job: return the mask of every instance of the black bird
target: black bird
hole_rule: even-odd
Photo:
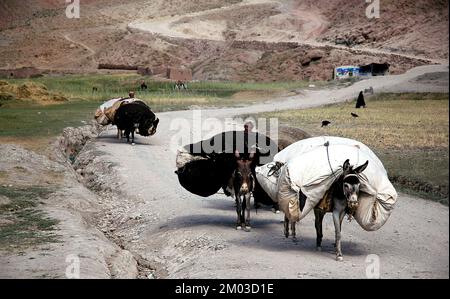
[[[325,121],[322,121],[322,126],[320,127],[325,127],[329,125],[330,123],[331,125],[331,122],[327,120],[323,120]]]
[[[357,114],[353,113],[351,113],[352,117],[356,118],[359,117]]]

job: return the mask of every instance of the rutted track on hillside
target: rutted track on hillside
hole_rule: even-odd
[[[205,17],[214,13],[222,13],[244,7],[251,6],[257,7],[261,5],[266,5],[270,4],[277,5],[282,9],[283,4],[279,1],[267,0],[245,0],[245,1],[227,6],[182,15],[168,16],[149,20],[145,19],[138,19],[128,24],[128,30],[133,32],[146,32],[171,38],[219,41],[225,41],[224,32],[227,26],[216,20],[212,20],[200,21],[201,17]],[[328,24],[320,14],[313,11],[307,10],[303,12],[297,12],[296,16],[304,22],[304,31],[299,36],[289,35],[293,32],[283,32],[283,30],[275,29],[269,36],[249,37],[242,39],[236,39],[236,41],[257,41],[271,43],[289,42],[316,48],[330,48],[348,51],[359,54],[382,55],[389,55],[421,61],[433,64],[446,63],[443,60],[433,59],[422,56],[406,54],[378,49],[363,47],[351,47],[329,43],[319,42],[314,39]],[[189,23],[182,20],[198,18],[195,22]]]

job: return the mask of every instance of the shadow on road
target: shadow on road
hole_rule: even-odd
[[[127,144],[126,136],[121,139],[118,139],[116,135],[108,134],[109,135],[103,134],[99,136],[98,135],[97,139],[102,142],[110,144]],[[135,136],[135,146],[140,146],[138,145],[147,146],[152,146],[154,145],[151,140],[152,137],[149,137]],[[131,143],[128,144],[131,146]]]
[[[235,229],[236,219],[236,215],[231,213],[228,215],[220,215],[202,214],[183,216],[176,217],[170,220],[163,225],[163,227],[169,230],[173,229],[177,229],[181,227],[193,227],[206,226],[210,228],[211,227],[218,227],[230,229]],[[253,218],[252,222],[251,220],[252,227],[259,228],[263,228],[275,224],[279,224],[279,220],[275,219],[261,219]]]
[[[239,247],[247,247],[279,252],[293,251],[308,252],[308,253],[315,252],[319,255],[328,255],[334,259],[334,240],[333,236],[324,236],[321,253],[316,250],[316,236],[309,231],[302,233],[301,228],[301,224],[297,225],[297,241],[293,241],[291,237],[287,239],[283,234],[283,226],[279,218],[273,217],[273,219],[261,218],[253,218],[251,224],[253,229],[249,232],[235,230],[236,219],[234,214],[223,215],[199,214],[197,215],[182,216],[171,219],[163,225],[158,228],[159,232],[164,231],[176,231],[182,228],[195,228],[199,229],[203,226],[205,230],[225,236],[228,242]],[[362,244],[352,241],[346,241],[344,238],[342,245],[344,256],[365,256],[371,253]],[[230,233],[233,238],[229,239]]]

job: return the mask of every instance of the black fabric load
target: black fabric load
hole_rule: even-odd
[[[234,154],[235,150],[239,151],[241,157],[248,158],[251,152],[255,152],[254,162],[252,166],[253,171],[256,166],[265,164],[273,160],[274,155],[278,152],[278,147],[276,143],[266,136],[262,134],[250,132],[246,133],[242,131],[228,131],[216,135],[211,138],[192,144],[187,145],[178,153],[177,162],[177,173],[180,184],[187,190],[192,193],[204,197],[208,197],[218,192],[229,180],[235,167],[235,158]],[[268,196],[262,193],[266,193],[256,184],[255,190],[259,197],[264,198],[262,203],[266,204]]]
[[[139,131],[138,133],[143,136],[149,136],[149,130],[157,121],[156,116],[151,110],[144,102],[140,101],[134,101],[129,103],[125,103],[120,106],[115,114],[114,121],[118,128],[123,130],[135,128],[135,124],[138,124]]]

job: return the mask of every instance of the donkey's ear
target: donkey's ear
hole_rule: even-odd
[[[367,160],[364,164],[358,167],[354,170],[356,174],[357,173],[361,173],[367,168],[369,161]]]
[[[350,170],[350,163],[348,158],[344,163],[343,166],[343,171],[345,172]]]

